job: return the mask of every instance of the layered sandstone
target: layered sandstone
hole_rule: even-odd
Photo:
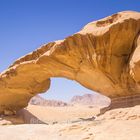
[[[28,105],[29,99],[39,93],[42,93],[48,90],[50,86],[50,77],[64,77],[78,82],[82,85],[90,89],[98,92],[107,96],[111,98],[116,98],[128,96],[132,96],[140,93],[140,26],[140,13],[136,12],[126,11],[125,12],[121,12],[97,21],[92,22],[88,24],[79,32],[62,40],[49,43],[45,45],[31,53],[19,59],[0,75],[0,113],[4,113],[6,111],[16,111]]]

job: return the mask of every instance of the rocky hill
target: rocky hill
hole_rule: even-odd
[[[101,106],[108,106],[110,103],[110,99],[106,97],[99,94],[86,94],[82,96],[75,96],[71,99],[71,103],[74,104],[86,105]]]
[[[65,102],[56,100],[49,100],[45,99],[38,95],[37,95],[32,98],[31,99],[29,103],[29,104],[34,105],[46,106],[59,107],[68,106],[69,104]]]

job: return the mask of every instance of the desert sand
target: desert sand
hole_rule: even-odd
[[[29,105],[26,109],[28,111],[34,116],[35,116],[40,120],[42,121],[42,124],[26,124],[10,125],[6,125],[0,126],[0,140],[9,140],[10,137],[13,140],[68,140],[139,140],[140,138],[140,106],[137,106],[129,108],[123,108],[111,110],[100,116],[94,119],[93,116],[94,116],[99,113],[99,108],[89,108],[88,106],[54,107],[46,107]],[[38,123],[35,120],[30,122],[31,123]]]

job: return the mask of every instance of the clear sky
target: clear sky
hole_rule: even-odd
[[[0,0],[0,72],[7,68],[13,61],[22,56],[32,51],[37,48],[42,44],[52,41],[62,39],[78,31],[86,24],[91,21],[96,20],[123,10],[129,10],[140,11],[140,0]],[[47,94],[44,94],[45,98],[58,99],[68,100],[74,95],[86,93],[90,93],[92,92],[81,86],[75,82],[60,78],[52,78],[52,84],[50,89]]]

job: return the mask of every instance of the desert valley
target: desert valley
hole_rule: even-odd
[[[46,100],[38,96],[37,97],[33,97],[33,101],[31,101],[27,108],[21,111],[19,115],[7,116],[1,118],[0,123],[1,124],[0,128],[1,130],[0,135],[0,139],[7,140],[12,136],[12,140],[33,140],[31,139],[38,140],[74,140],[78,139],[79,140],[114,140],[114,138],[117,140],[139,140],[140,136],[139,129],[140,131],[140,104],[134,107],[114,109],[106,112],[105,114],[97,116],[100,114],[100,110],[105,104],[107,105],[110,101],[103,97],[99,98],[89,94],[86,94],[83,99],[85,102],[79,104],[79,100],[76,96],[71,100],[76,104],[70,103],[64,105],[62,101],[58,104],[56,105],[59,101],[47,101],[46,105],[44,105]],[[89,98],[85,98],[90,95],[94,97],[92,101],[93,102],[89,102]],[[98,98],[98,105],[95,104],[95,102]],[[104,103],[102,107],[102,102]],[[74,101],[72,100],[77,99]],[[43,101],[40,100],[43,99]],[[48,103],[49,102],[49,106]]]
[[[36,50],[18,59],[7,69],[0,74],[0,140],[72,140],[140,140],[140,13],[132,11],[123,11],[97,21],[93,21],[82,28],[82,30],[62,40],[55,41],[44,45]],[[51,86],[51,77],[64,77],[71,80],[75,80],[83,86],[98,93],[90,94],[86,94],[79,96],[75,96],[68,102],[57,100],[51,100],[45,99],[38,94],[46,92]]]

